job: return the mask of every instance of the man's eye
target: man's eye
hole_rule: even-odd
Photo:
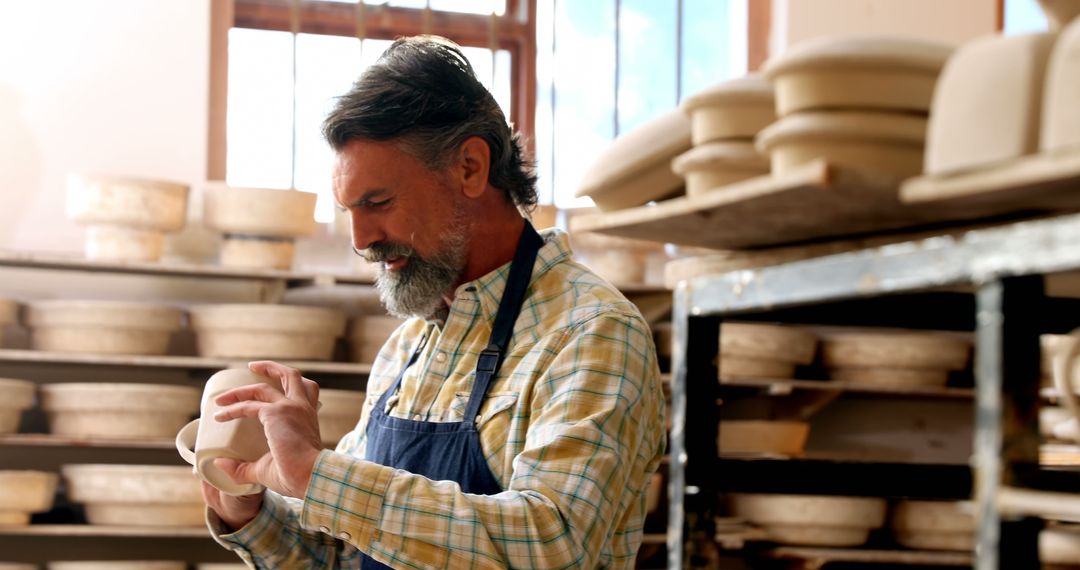
[[[388,200],[374,201],[369,201],[368,206],[372,208],[380,208],[385,206],[389,204],[391,200],[387,199]]]

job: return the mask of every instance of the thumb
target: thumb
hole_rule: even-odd
[[[232,458],[215,458],[214,465],[220,469],[234,481],[239,484],[256,483],[260,483],[256,477],[255,468],[255,463],[245,462]]]

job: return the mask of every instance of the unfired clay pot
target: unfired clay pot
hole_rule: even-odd
[[[175,232],[183,227],[187,212],[188,186],[172,182],[122,177],[70,175],[68,179],[66,204],[68,217],[88,227],[86,254],[88,258],[112,261],[155,261],[161,256],[164,233]]]
[[[715,141],[735,139],[751,139],[761,130],[776,119],[773,88],[766,78],[759,74],[751,74],[738,78],[722,82],[686,98],[680,106],[691,120],[692,134],[692,144],[697,145]]]
[[[323,389],[319,394],[319,401],[323,404],[318,412],[321,438],[324,444],[331,447],[335,446],[344,436],[355,428],[360,418],[366,395],[364,391]]]
[[[768,160],[757,152],[751,141],[718,141],[699,145],[675,158],[672,163],[672,170],[686,180],[686,195],[691,198],[699,197],[715,191],[722,191],[723,187],[733,183],[769,173]]]
[[[199,355],[211,357],[242,358],[273,358],[299,360],[329,360],[332,356],[336,338],[343,334],[345,327],[345,317],[338,312],[324,308],[266,304],[220,304],[195,306],[190,310],[191,326],[196,333]]]
[[[896,538],[899,543],[910,548],[925,550],[945,550],[970,551],[974,549],[975,523],[970,502],[940,501],[901,500],[894,506],[891,518],[891,524]]]
[[[42,390],[42,409],[47,413],[51,433],[76,438],[159,439],[172,439],[176,432],[199,410],[200,390],[192,387],[154,384],[122,383],[58,383],[43,385]]]
[[[585,173],[576,196],[589,196],[601,211],[610,211],[642,205],[650,201],[663,199],[681,193],[684,181],[670,170],[670,160],[691,148],[691,129],[689,120],[680,110],[673,110],[657,117],[636,129],[619,136],[599,157]]]
[[[791,456],[800,455],[804,451],[811,426],[807,422],[759,420],[722,420],[719,425],[718,445],[721,453],[746,453]]]
[[[187,564],[181,561],[65,561],[63,562],[49,562],[47,570],[186,570]]]
[[[220,259],[222,265],[247,268],[286,269],[292,266],[294,249],[292,239],[312,234],[318,226],[314,218],[317,195],[313,193],[288,190],[230,187],[220,183],[208,183],[205,188],[204,199],[203,220],[206,226],[226,234]]]
[[[1047,67],[1043,97],[1039,148],[1043,151],[1067,150],[1073,152],[1080,152],[1080,105],[1075,104],[1080,98],[1080,20],[1075,20],[1060,34],[1052,50]],[[1069,0],[1074,8],[1080,9],[1080,1]]]
[[[861,35],[842,37],[824,37],[806,41],[794,46],[767,62],[764,72],[775,87],[778,116],[786,116],[795,112],[826,109],[853,109],[914,112],[928,112],[938,74],[952,50],[949,46],[917,39],[880,36]]]
[[[1056,34],[1043,33],[1007,36],[991,36],[964,44],[950,59],[943,72],[936,92],[927,136],[925,173],[938,175],[984,167],[1033,153],[1038,149],[1040,119],[1046,66]]]
[[[350,345],[351,358],[354,362],[370,364],[374,362],[380,350],[396,329],[402,324],[403,320],[387,315],[372,315],[370,316],[359,316],[352,319],[348,332],[348,341]]]
[[[0,401],[0,435],[15,433],[18,429],[22,413],[33,406],[36,386],[33,382],[23,380],[0,378],[0,393],[3,397]]]
[[[772,175],[781,177],[814,160],[823,159],[830,164],[868,173],[878,174],[901,179],[922,174],[927,121],[923,116],[894,113],[851,111],[793,113],[769,126],[759,134],[756,143],[759,151],[770,156]]]
[[[59,477],[54,473],[28,470],[2,470],[0,474],[0,526],[21,526],[29,524],[31,514],[46,512],[52,509]]]
[[[169,307],[142,303],[78,300],[49,300],[30,302],[26,315],[27,324],[30,328],[33,349],[66,352],[108,354],[161,355],[166,353],[172,333],[180,328],[182,311]]]
[[[732,504],[735,515],[764,528],[769,539],[778,542],[790,544],[828,546],[856,546],[866,542],[870,529],[879,528],[884,524],[886,512],[886,501],[880,498],[824,496],[760,494],[732,494]]]
[[[822,342],[822,363],[829,368],[885,368],[951,370],[961,370],[967,365],[971,349],[971,341],[949,334],[930,332],[861,331],[849,333],[831,333],[824,336]]]
[[[202,499],[199,482],[188,466],[79,464],[63,466],[61,470],[67,486],[68,499],[85,505],[87,519],[91,524],[116,525],[197,527],[204,525],[205,506]]]

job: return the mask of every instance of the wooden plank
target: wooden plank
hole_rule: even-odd
[[[117,537],[160,538],[209,538],[209,531],[204,527],[168,527],[126,526],[43,524],[33,525],[25,526],[0,526],[0,535],[31,536],[76,537]]]
[[[156,356],[110,355],[53,352],[15,349],[0,349],[0,362],[8,362],[116,366],[134,366],[194,370],[217,370],[233,367],[246,367],[247,359],[208,358],[189,356]],[[287,361],[283,363],[301,370],[306,373],[317,373],[363,375],[370,374],[371,364],[362,364],[337,362],[296,361],[291,362]]]
[[[905,203],[946,208],[954,219],[966,219],[1017,212],[1040,211],[1071,211],[1080,209],[1080,192],[1075,191],[1080,183],[1080,150],[1040,153],[988,167],[949,175],[927,176],[910,179],[902,185],[900,195]]]
[[[763,555],[772,558],[810,561],[822,564],[836,562],[939,566],[971,566],[974,562],[972,553],[904,550],[878,550],[846,548],[795,547],[786,546],[764,551]]]
[[[774,395],[786,395],[795,390],[841,391],[848,392],[942,398],[971,399],[974,397],[974,389],[968,388],[914,386],[916,387],[886,386],[877,386],[869,384],[860,384],[856,382],[844,382],[825,380],[774,379],[750,378],[728,378],[720,380],[721,386],[733,386],[762,388]]]
[[[942,219],[943,212],[917,207],[906,207],[900,203],[897,191],[899,180],[833,167],[821,160],[806,164],[784,177],[761,176],[726,186],[723,190],[693,199],[682,197],[631,209],[580,216],[570,221],[572,231],[588,231],[639,239],[718,249],[733,249],[759,247],[892,230],[929,224]]]
[[[0,446],[55,447],[106,448],[155,449],[175,449],[175,442],[171,439],[155,439],[151,440],[127,439],[92,439],[67,437],[50,434],[31,433],[13,434],[0,436]]]
[[[258,270],[217,266],[175,263],[119,262],[109,262],[89,260],[80,257],[7,250],[0,250],[0,266],[36,269],[117,273],[188,277],[319,283],[370,284],[370,280],[355,275],[339,274],[327,274],[273,270]]]

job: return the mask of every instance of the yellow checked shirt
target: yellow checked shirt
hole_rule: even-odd
[[[482,447],[493,474],[505,490],[493,496],[464,494],[455,482],[437,481],[365,461],[365,427],[373,405],[391,384],[424,333],[431,336],[419,361],[408,370],[398,395],[387,402],[392,416],[432,422],[460,422],[472,385],[477,355],[486,346],[510,264],[458,288],[445,324],[415,318],[400,326],[382,349],[369,377],[367,402],[358,426],[332,452],[324,451],[317,460],[309,488],[302,500],[287,499],[267,490],[261,513],[243,529],[229,535],[212,511],[207,522],[218,541],[259,569],[360,568],[359,550],[394,568],[536,568],[632,568],[642,536],[646,487],[665,450],[664,405],[654,347],[649,330],[637,309],[609,284],[572,259],[566,233],[548,229],[534,267],[532,281],[504,362],[480,411],[479,426]]]

